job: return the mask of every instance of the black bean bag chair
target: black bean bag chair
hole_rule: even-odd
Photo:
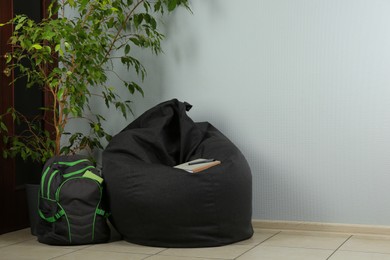
[[[235,145],[209,123],[195,123],[185,114],[192,106],[174,99],[160,104],[146,112],[130,124],[111,140],[103,154],[103,172],[111,213],[111,222],[126,241],[148,246],[169,247],[199,247],[220,246],[250,238],[253,233],[251,222],[252,206],[252,176],[247,161]],[[173,168],[173,166],[199,158],[213,158],[221,161],[221,164],[198,173],[190,173],[180,169]]]

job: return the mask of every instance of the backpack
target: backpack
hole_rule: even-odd
[[[107,242],[110,237],[110,230],[107,223],[107,219],[108,215],[105,210],[103,198],[103,181],[94,165],[86,157],[76,155],[72,156],[56,156],[47,161],[43,169],[39,193],[39,200],[38,211],[40,218],[37,229],[38,242],[54,245],[76,245]]]

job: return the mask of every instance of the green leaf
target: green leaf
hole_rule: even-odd
[[[156,20],[152,17],[151,16],[150,24],[151,24],[153,29],[155,30],[157,28],[157,24]]]
[[[18,22],[21,23],[27,19],[27,17],[22,15],[20,15],[19,14],[18,19],[19,17]]]
[[[177,0],[170,0],[168,4],[168,11],[172,11],[176,8],[177,4]]]
[[[112,136],[108,134],[106,134],[105,137],[108,142],[112,140]]]
[[[57,97],[59,100],[62,100],[63,95],[64,91],[64,88],[61,88],[58,90]]]
[[[12,112],[11,115],[13,119],[14,123],[16,119],[17,119],[16,114]]]
[[[40,44],[34,44],[30,47],[32,48],[36,48],[34,49],[39,50],[43,48]]]
[[[51,47],[49,46],[44,46],[44,50],[49,54],[51,53]]]
[[[157,1],[154,6],[154,11],[157,12],[161,10],[161,1]]]
[[[144,92],[142,88],[137,84],[134,83],[134,86],[137,91],[144,97]]]
[[[68,42],[64,42],[64,45],[67,51],[68,50],[72,47],[71,46]]]
[[[11,53],[7,53],[6,56],[6,63],[9,63],[12,59],[12,54]]]
[[[55,36],[56,36],[56,33],[50,30],[51,31],[45,31],[42,36],[42,38],[49,41]]]
[[[15,31],[17,31],[21,28],[23,27],[24,23],[20,23],[15,26]]]
[[[125,47],[125,55],[127,55],[130,51],[130,45],[127,44]]]
[[[25,150],[23,148],[21,151],[21,154],[20,154],[23,160],[26,160],[27,159],[27,155]]]
[[[130,42],[131,40],[136,46],[140,46],[141,44],[141,42],[136,38],[130,38]]]
[[[0,127],[3,131],[8,132],[8,130],[6,126],[3,122],[0,122]]]
[[[55,47],[55,51],[57,52],[61,49],[61,45],[59,44],[58,43]]]
[[[67,147],[62,147],[60,153],[65,155],[69,154],[71,150],[70,149],[70,148],[66,146]]]
[[[97,132],[101,129],[100,128],[99,124],[95,124],[94,127],[95,132]]]

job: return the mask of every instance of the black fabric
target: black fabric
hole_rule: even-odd
[[[103,154],[103,173],[106,183],[112,221],[114,225],[127,241],[149,246],[170,247],[198,247],[219,246],[250,238],[254,232],[251,225],[252,203],[252,181],[251,172],[246,160],[238,148],[219,131],[209,123],[194,123],[185,113],[192,107],[175,99],[160,104],[143,114],[112,139]],[[213,158],[223,163],[198,173],[191,173],[171,167],[197,158]]]
[[[84,176],[85,172],[89,171],[94,174],[99,176],[98,171],[86,157],[74,155],[76,156],[56,156],[50,159],[44,166],[39,193],[39,208],[40,218],[37,229],[38,242],[54,245],[76,245],[107,242],[110,237],[110,230],[107,223],[107,215],[102,214],[105,208],[103,200],[103,187],[101,183],[92,178]]]

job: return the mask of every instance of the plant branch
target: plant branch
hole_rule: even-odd
[[[117,32],[109,47],[102,60],[102,64],[101,62],[100,67],[108,57],[113,49],[113,48],[119,37],[122,31],[125,27],[125,25],[133,14],[134,14],[135,10],[146,0],[139,0],[130,11],[127,15],[123,23]]]

